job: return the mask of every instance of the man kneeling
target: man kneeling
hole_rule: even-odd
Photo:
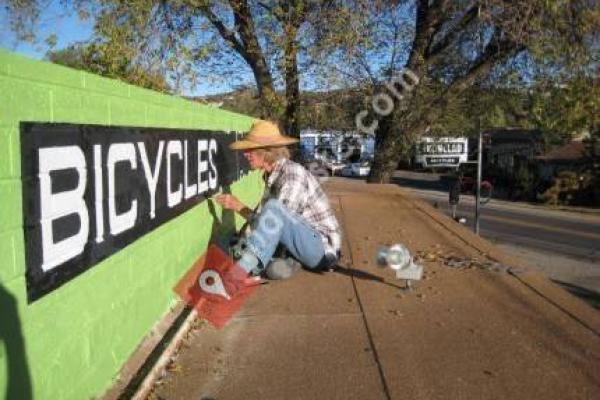
[[[290,160],[290,153],[286,146],[297,142],[298,140],[281,134],[277,126],[273,122],[259,120],[254,124],[246,137],[230,145],[231,150],[242,150],[252,169],[264,171],[265,190],[259,211],[255,213],[233,195],[225,194],[216,197],[216,201],[227,209],[234,210],[249,221],[252,230],[245,240],[245,246],[241,252],[238,265],[250,275],[259,275],[266,268],[267,276],[272,279],[281,279],[289,277],[302,265],[310,269],[319,269],[328,268],[336,264],[339,255],[341,236],[339,225],[326,196],[316,178],[302,166]],[[283,245],[293,258],[273,258],[279,245]]]

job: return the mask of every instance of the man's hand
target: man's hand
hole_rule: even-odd
[[[218,204],[220,204],[223,208],[234,211],[240,213],[246,206],[239,200],[233,195],[229,194],[220,194],[214,198]]]

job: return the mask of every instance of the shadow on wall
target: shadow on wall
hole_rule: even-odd
[[[218,245],[224,250],[228,250],[232,242],[230,242],[236,231],[235,220],[235,212],[231,210],[223,209],[220,219],[217,214],[213,198],[209,198],[207,201],[209,211],[213,219],[212,232],[211,231],[210,241]],[[224,194],[231,194],[231,190],[229,186],[224,186],[222,192]]]
[[[188,316],[191,310],[191,306],[187,306],[182,313],[178,316],[159,343],[155,347],[147,357],[143,364],[118,396],[118,400],[125,400],[134,397],[149,372],[156,364],[162,355],[165,348],[171,341]],[[235,232],[235,216],[233,211],[223,209],[220,218],[217,212],[214,202],[210,197],[206,201],[208,209],[213,221],[212,229],[210,237],[210,242],[218,245],[225,251],[229,250],[230,241]],[[230,187],[226,186],[221,193],[227,194],[231,193]]]
[[[6,399],[13,399],[28,400],[32,399],[32,391],[30,374],[27,363],[24,340],[22,335],[20,322],[17,310],[17,303],[14,297],[0,284],[0,341],[4,347],[6,367],[7,369],[7,390],[5,396]]]

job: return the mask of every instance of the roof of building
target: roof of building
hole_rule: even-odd
[[[542,132],[536,129],[512,128],[494,128],[496,129],[485,130],[484,135],[493,143],[522,142],[542,142]]]
[[[568,162],[582,160],[585,156],[585,144],[581,141],[572,141],[562,146],[549,152],[542,156],[538,157],[538,159],[548,162]]]

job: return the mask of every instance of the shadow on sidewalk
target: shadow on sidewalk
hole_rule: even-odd
[[[402,187],[406,187],[415,189],[435,191],[447,191],[449,187],[449,183],[446,177],[443,176],[436,180],[432,180],[424,179],[418,176],[410,177],[412,176],[395,176],[391,178],[390,182],[398,185]]]
[[[572,294],[580,298],[585,301],[596,309],[600,310],[600,293],[594,291],[580,286],[575,285],[565,282],[557,280],[551,280],[555,283],[559,285]]]
[[[22,334],[20,321],[17,311],[17,303],[14,297],[0,284],[0,314],[2,318],[0,325],[0,340],[3,344],[5,354],[5,358],[7,373],[6,377],[7,381],[6,399],[13,399],[28,400],[32,399],[32,390],[31,379],[27,361],[24,339]]]
[[[333,272],[337,273],[354,278],[375,281],[385,285],[393,287],[398,289],[405,290],[407,287],[397,285],[393,283],[387,282],[381,277],[364,271],[355,269],[350,267],[342,266],[338,264],[333,268]]]

